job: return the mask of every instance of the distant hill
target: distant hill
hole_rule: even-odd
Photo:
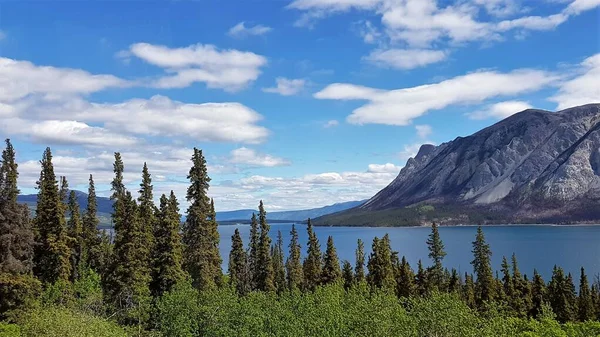
[[[317,219],[316,225],[396,226],[425,224],[435,221],[445,224],[508,223],[598,223],[600,216],[600,105],[596,103],[572,108],[557,112],[529,109],[515,114],[493,125],[471,135],[438,145],[423,145],[416,156],[408,160],[406,165],[389,185],[359,207]]]
[[[346,210],[360,205],[366,201],[364,200],[360,201],[354,201],[344,202],[318,208],[304,210],[290,211],[270,212],[266,215],[268,220],[277,221],[304,221],[309,218],[316,218],[321,216]],[[242,210],[238,210],[221,212],[217,212],[217,221],[223,221],[248,220],[252,217],[252,213],[258,213],[258,210],[247,209]]]

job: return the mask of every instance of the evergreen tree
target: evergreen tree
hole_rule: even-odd
[[[341,273],[340,266],[336,250],[334,244],[332,235],[328,237],[328,238],[324,260],[324,264],[322,272],[321,280],[323,284],[331,284],[336,282],[341,277]]]
[[[98,227],[99,221],[97,217],[97,203],[94,180],[90,173],[87,201],[87,207],[82,219],[82,233],[85,250],[84,253],[84,264],[101,274],[106,266],[107,261],[103,259],[101,247],[101,239]]]
[[[249,251],[248,258],[249,272],[249,276],[251,284],[251,289],[256,290],[258,279],[259,272],[258,263],[258,256],[260,235],[259,226],[258,220],[255,213],[253,212],[251,220],[250,234]]]
[[[68,208],[68,212],[70,217],[67,223],[68,234],[71,239],[70,241],[71,245],[71,272],[72,270],[71,279],[73,281],[79,279],[80,274],[83,270],[83,266],[85,257],[85,243],[83,233],[83,229],[81,220],[80,209],[75,192],[71,191],[69,195]]]
[[[154,228],[154,235],[151,258],[152,264],[152,280],[150,284],[150,289],[153,295],[158,297],[172,289],[176,284],[185,279],[185,273],[182,266],[182,247],[180,231],[181,216],[179,212],[179,204],[173,191],[171,191],[170,196],[162,195],[160,199],[160,204]],[[142,222],[142,229],[145,229]]]
[[[36,210],[36,215],[34,220],[37,244],[35,248],[34,261],[34,273],[43,283],[53,283],[60,280],[70,280],[71,270],[69,240],[64,215],[64,206],[60,195],[52,162],[52,156],[50,148],[45,149],[41,163],[42,168],[39,179],[37,183],[38,194]]]
[[[589,284],[583,267],[582,266],[581,271],[578,302],[578,319],[581,321],[586,321],[595,319],[594,305],[590,290]]]
[[[344,289],[347,290],[351,288],[354,283],[354,273],[353,268],[351,264],[348,260],[344,260],[342,263],[342,276],[344,283]]]
[[[240,295],[244,295],[250,291],[249,285],[247,259],[246,251],[244,249],[243,242],[239,230],[236,228],[232,237],[232,247],[229,256],[228,271],[230,284],[234,286]]]
[[[477,281],[475,285],[476,297],[477,305],[480,306],[485,302],[490,301],[495,298],[495,283],[492,271],[490,259],[492,254],[489,244],[486,243],[484,234],[480,225],[477,230],[476,240],[473,243],[473,249],[474,259],[471,263],[473,266]]]
[[[597,285],[596,283],[595,283],[591,285],[591,288],[590,295],[593,308],[593,312],[594,314],[593,318],[597,320],[600,320],[599,315],[600,317],[600,297]]]
[[[155,211],[156,207],[153,200],[153,188],[151,176],[148,170],[146,163],[144,162],[142,173],[142,181],[140,185],[138,201],[139,205],[139,212],[140,220],[146,239],[147,244],[151,250],[154,243],[154,228],[156,224],[156,220]]]
[[[185,268],[192,278],[193,285],[200,290],[212,289],[219,285],[222,279],[221,260],[219,249],[219,234],[212,204],[206,193],[209,187],[210,178],[207,173],[206,161],[201,150],[194,148],[192,159],[193,165],[190,170],[188,176],[190,183],[187,192],[186,198],[190,204],[187,211],[187,217],[183,229],[184,255],[184,262]]]
[[[460,289],[460,278],[458,272],[455,268],[452,268],[450,277],[448,283],[448,292],[452,293],[454,292],[458,292]]]
[[[282,235],[280,231],[278,231],[278,237],[277,242],[273,249],[272,257],[274,274],[274,284],[276,289],[278,293],[282,293],[287,287],[284,261],[283,244],[283,240]]]
[[[422,262],[420,259],[418,262],[417,269],[417,273],[415,276],[415,281],[416,291],[419,295],[423,296],[428,294],[429,292],[429,287],[428,276],[424,268],[423,267]]]
[[[275,291],[275,276],[273,268],[272,259],[270,252],[271,242],[269,235],[269,226],[266,220],[266,212],[262,200],[259,202],[259,215],[260,235],[258,251],[258,258],[257,265],[258,269],[257,286],[257,290],[268,291]]]
[[[554,266],[552,278],[548,285],[548,292],[549,302],[556,316],[557,320],[564,323],[565,322],[573,320],[576,316],[576,308],[574,308],[575,302],[574,286],[572,282],[572,277],[569,281],[569,277],[565,277],[563,269],[559,267]]]
[[[442,263],[444,258],[446,254],[443,243],[440,237],[437,224],[434,222],[432,225],[432,229],[428,239],[427,244],[429,252],[429,257],[433,262],[432,266],[428,270],[429,280],[432,287],[442,290],[444,281],[443,272],[444,272]]]
[[[396,283],[394,277],[392,261],[392,253],[388,233],[382,239],[374,238],[372,248],[372,252],[369,258],[367,265],[368,270],[367,281],[373,288],[377,288],[389,290],[394,290]]]
[[[517,259],[515,254],[513,253],[511,258],[512,264],[512,285],[513,293],[511,297],[511,305],[515,311],[517,315],[521,317],[525,317],[529,309],[532,305],[532,300],[530,294],[531,290],[528,282],[524,279],[519,270]]]
[[[534,274],[532,282],[532,305],[529,315],[537,319],[541,313],[542,314],[543,307],[547,300],[546,297],[546,286],[544,281],[539,273],[534,268]]]
[[[414,273],[409,264],[404,256],[403,256],[400,263],[400,267],[399,274],[397,278],[397,294],[399,297],[403,297],[407,298],[414,295],[415,289],[415,285],[414,283],[415,277]]]
[[[314,290],[316,286],[320,284],[321,271],[322,267],[321,253],[319,241],[315,233],[314,233],[310,219],[308,219],[307,231],[308,233],[307,256],[303,263],[304,285],[304,289]]]
[[[21,205],[16,202],[19,191],[17,183],[18,173],[18,166],[14,149],[11,143],[7,138],[0,163],[0,320],[4,319],[6,313],[14,309],[18,309],[35,298],[40,288],[39,282],[32,275],[34,235],[29,218],[29,212],[26,205]]]
[[[515,295],[514,294],[513,281],[511,276],[510,267],[508,261],[504,255],[503,257],[501,267],[501,271],[503,275],[502,281],[503,283],[503,290],[507,297],[510,298]]]
[[[358,238],[357,244],[357,248],[355,256],[355,270],[354,270],[356,282],[359,283],[364,281],[365,279],[365,261],[364,244],[362,240]]]
[[[299,243],[298,234],[294,224],[292,224],[292,228],[290,234],[291,238],[289,246],[289,254],[288,258],[286,262],[287,278],[288,287],[290,290],[299,289],[301,288],[303,281],[303,273],[301,261],[301,247]]]
[[[474,283],[473,278],[473,276],[466,273],[465,274],[465,282],[463,287],[462,296],[463,299],[468,306],[472,308],[476,308],[476,292]]]
[[[121,321],[127,324],[139,323],[148,319],[146,307],[148,306],[150,295],[149,284],[151,280],[151,272],[149,263],[150,251],[146,241],[146,234],[139,218],[139,209],[130,192],[125,189],[123,182],[123,173],[124,167],[120,153],[116,152],[113,167],[115,176],[112,182],[113,217],[115,237],[114,242],[114,255],[104,285],[105,293],[111,305],[120,312]]]

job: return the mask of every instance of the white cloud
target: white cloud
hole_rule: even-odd
[[[301,79],[289,79],[282,77],[277,77],[276,80],[276,87],[264,88],[262,90],[269,93],[276,93],[281,95],[286,96],[294,95],[302,91],[305,85],[305,80]]]
[[[370,21],[366,21],[362,22],[362,21],[358,23],[359,25],[358,32],[361,37],[362,37],[364,42],[370,44],[375,43],[381,38],[382,34]]]
[[[387,91],[363,87],[350,84],[332,84],[315,94],[315,98],[340,100],[357,99],[368,100],[368,103],[354,110],[347,120],[354,124],[374,124],[407,125],[414,119],[430,111],[444,108],[451,105],[479,103],[493,97],[510,96],[535,91],[549,85],[559,77],[555,75],[544,71],[529,69],[521,69],[506,73],[501,73],[494,71],[480,71],[452,78],[438,83]]]
[[[6,134],[23,135],[32,141],[44,144],[61,144],[99,146],[114,146],[123,147],[132,146],[138,144],[141,140],[112,132],[100,127],[93,127],[81,122],[64,120],[65,121],[54,120],[38,121],[24,120],[16,118],[10,118],[0,121],[0,127]]]
[[[168,75],[152,82],[151,85],[160,88],[179,88],[186,87],[196,82],[206,83],[207,87],[223,89],[229,91],[235,91],[243,89],[250,83],[257,79],[261,72],[260,68],[267,64],[267,58],[251,52],[246,52],[233,49],[221,50],[212,45],[196,44],[181,48],[170,48],[166,46],[154,45],[147,43],[137,43],[130,46],[129,51],[117,53],[121,57],[135,56],[149,63],[165,69]]]
[[[422,139],[425,139],[431,135],[433,131],[431,126],[429,125],[415,125],[415,128],[417,132],[418,137]]]
[[[561,24],[568,20],[568,16],[562,13],[546,16],[532,16],[524,17],[512,20],[507,20],[497,23],[497,31],[506,31],[519,28],[519,29],[536,30],[541,31],[554,29]]]
[[[336,120],[330,120],[326,122],[323,126],[325,128],[330,128],[335,127],[339,125],[339,122]]]
[[[37,66],[27,61],[21,61],[0,57],[0,102],[11,102],[28,96],[34,94],[42,94],[47,95],[52,98],[56,98],[61,96],[79,94],[87,94],[103,90],[112,87],[121,87],[129,85],[129,83],[112,75],[94,75],[82,70],[66,68],[59,68],[48,66]]]
[[[499,17],[504,17],[512,15],[516,13],[522,12],[523,10],[517,0],[474,0],[473,2],[478,5],[484,7],[487,12],[491,15]]]
[[[365,59],[367,61],[379,66],[406,70],[425,66],[430,64],[439,62],[447,58],[447,54],[445,51],[424,49],[391,49],[383,50],[379,49],[371,52]]]
[[[490,105],[483,109],[467,114],[470,119],[479,120],[491,118],[496,119],[503,119],[521,111],[532,108],[532,107],[528,102],[520,101],[505,101]]]
[[[600,53],[587,58],[580,64],[577,75],[573,78],[561,84],[560,88],[557,94],[549,99],[558,104],[557,109],[561,110],[567,108],[590,103],[600,103]]]
[[[242,147],[231,151],[231,155],[230,162],[234,164],[238,164],[245,165],[253,167],[266,167],[287,166],[291,164],[288,160],[266,154],[258,153],[255,150],[244,147]]]
[[[584,11],[590,10],[600,6],[600,0],[576,0],[569,4],[569,5],[565,11],[566,12],[573,15],[576,15]]]
[[[271,31],[273,28],[264,25],[246,26],[244,21],[237,24],[229,29],[228,34],[230,37],[240,38],[248,36],[258,36],[263,35]]]
[[[6,33],[1,30],[0,31],[0,41],[4,40],[6,37]]]
[[[391,163],[387,163],[385,164],[369,164],[368,167],[368,171],[366,172],[375,173],[393,173],[398,174],[402,167],[396,165]]]

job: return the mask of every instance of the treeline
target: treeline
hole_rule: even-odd
[[[123,178],[124,164],[119,153],[115,153],[112,184],[114,239],[97,229],[95,186],[90,174],[87,207],[82,213],[73,191],[69,192],[67,178],[55,176],[50,147],[42,156],[35,217],[31,220],[26,206],[17,203],[18,169],[12,144],[7,139],[0,168],[0,318],[20,325],[0,325],[0,334],[13,328],[31,336],[62,327],[50,317],[63,317],[71,326],[57,335],[93,326],[100,327],[95,336],[128,334],[178,336],[211,335],[225,336],[247,329],[249,335],[368,335],[370,331],[388,331],[387,335],[420,335],[430,325],[418,323],[434,314],[427,312],[434,308],[441,310],[439,336],[466,336],[465,321],[443,318],[445,314],[467,316],[475,334],[489,328],[491,335],[501,335],[498,329],[510,326],[516,331],[536,331],[550,327],[559,331],[586,329],[600,333],[600,326],[570,323],[561,327],[558,323],[594,321],[600,314],[600,298],[597,283],[591,286],[582,267],[577,294],[573,276],[556,266],[550,281],[546,283],[535,270],[531,279],[519,271],[516,257],[504,258],[501,273],[493,272],[490,260],[492,253],[480,226],[473,244],[473,274],[459,275],[456,270],[444,268],[445,250],[437,225],[433,225],[427,244],[431,263],[425,268],[420,260],[415,270],[399,253],[392,250],[389,235],[373,240],[371,253],[367,258],[363,241],[358,241],[355,264],[338,259],[333,238],[328,238],[324,253],[309,218],[307,227],[308,239],[304,255],[295,225],[291,231],[291,241],[285,245],[280,232],[274,243],[270,237],[266,213],[261,200],[258,214],[252,216],[249,243],[245,246],[238,230],[233,234],[227,274],[223,275],[214,203],[207,195],[210,180],[202,151],[194,148],[188,178],[186,221],[182,225],[179,203],[174,193],[162,195],[158,206],[154,204],[152,179],[146,164],[142,167],[141,181],[137,199],[126,189]],[[377,326],[365,330],[355,323],[366,320]],[[90,323],[82,326],[69,316]]]

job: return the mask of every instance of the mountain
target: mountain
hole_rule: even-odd
[[[452,141],[437,146],[423,145],[416,156],[408,160],[406,165],[389,185],[359,207],[317,220],[319,225],[416,225],[436,220],[449,223],[471,223],[480,222],[515,223],[600,222],[600,168],[600,104],[589,104],[556,112],[531,109],[517,113],[468,137],[459,137]]]
[[[358,206],[365,202],[365,200],[360,201],[352,201],[340,203],[313,209],[291,211],[269,212],[267,215],[268,220],[279,221],[304,221],[310,218],[316,218],[321,216],[338,212]],[[253,212],[258,214],[258,210],[247,209],[243,210],[239,210],[222,212],[217,212],[217,221],[231,221],[240,220],[247,221],[251,219]]]

